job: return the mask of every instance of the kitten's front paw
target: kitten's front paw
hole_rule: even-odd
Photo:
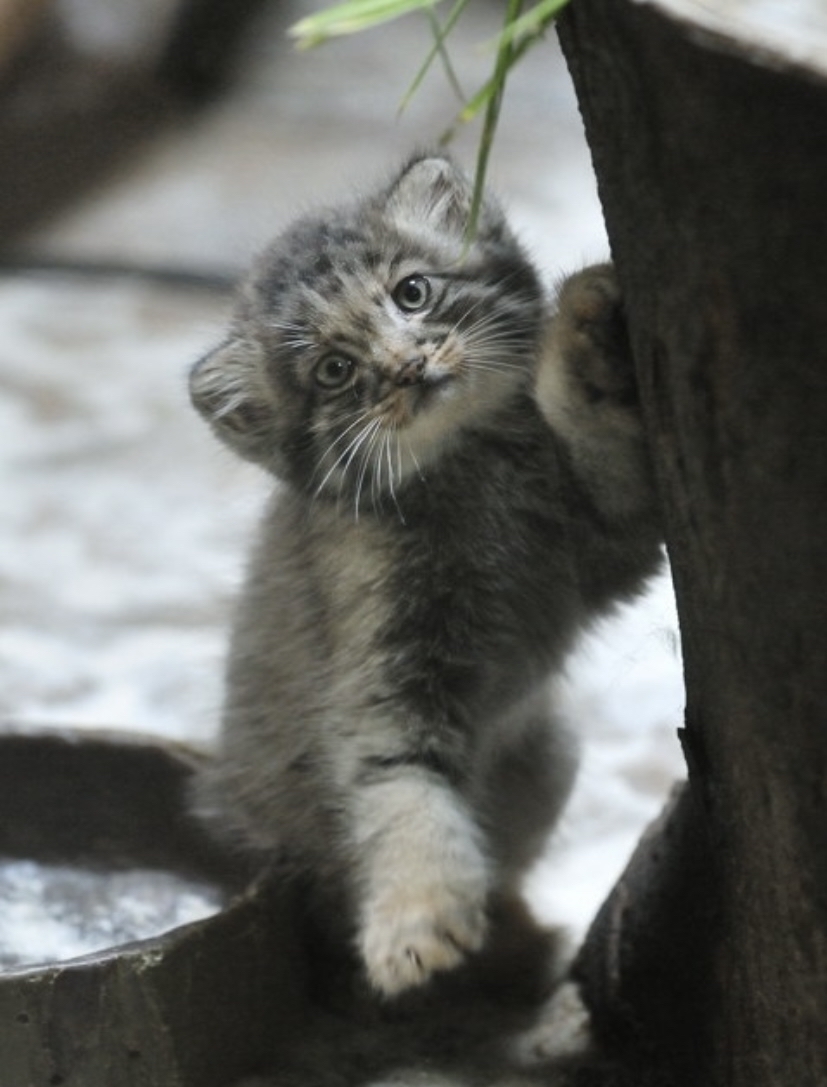
[[[468,953],[481,949],[486,933],[486,888],[482,879],[474,877],[466,882],[400,885],[385,888],[376,895],[365,911],[360,941],[362,954],[370,982],[388,997],[426,982],[435,973],[456,967]]]
[[[633,363],[620,290],[612,264],[602,264],[589,267],[565,280],[558,294],[558,309],[552,324],[552,338],[555,354],[562,362],[571,379],[577,382],[586,401],[593,404],[606,400],[618,405],[629,406],[636,402],[637,394]]]
[[[567,451],[573,471],[605,519],[645,516],[657,539],[659,534],[653,478],[639,402],[637,382],[620,289],[611,264],[592,266],[566,279],[559,291],[557,312],[550,318],[537,375],[536,401],[545,419]]]

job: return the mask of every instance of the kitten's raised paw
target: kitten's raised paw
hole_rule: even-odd
[[[553,336],[557,350],[570,372],[579,379],[587,399],[593,403],[607,398],[616,404],[631,404],[637,399],[633,365],[620,290],[612,264],[601,264],[589,267],[567,279],[561,287],[558,298],[558,309],[553,325]]]
[[[378,896],[366,912],[360,940],[362,956],[372,985],[387,996],[393,996],[407,989],[424,984],[435,973],[451,969],[461,963],[467,954],[480,949],[484,941],[487,925],[485,896],[482,891],[437,886],[430,888],[393,888]]]

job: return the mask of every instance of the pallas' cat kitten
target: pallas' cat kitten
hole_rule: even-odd
[[[581,628],[612,603],[635,592],[659,561],[659,537],[616,287],[609,267],[590,268],[563,284],[554,314],[535,274],[494,203],[487,200],[474,242],[465,244],[471,190],[465,177],[443,157],[422,157],[410,162],[391,183],[358,201],[300,220],[267,250],[241,293],[227,340],[191,371],[193,401],[225,443],[281,480],[261,526],[234,627],[220,751],[204,792],[243,837],[311,877],[330,904],[331,919],[345,917],[371,983],[386,995],[420,984],[484,944],[491,901],[511,894],[540,850],[570,790],[575,762],[571,741],[556,718],[549,686]]]

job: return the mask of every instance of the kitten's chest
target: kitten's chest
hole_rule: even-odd
[[[485,442],[469,447],[397,494],[397,502],[356,518],[332,507],[313,515],[313,530],[305,541],[324,601],[329,643],[341,665],[358,664],[361,675],[369,661],[384,675],[390,660],[394,675],[400,669],[420,685],[425,674],[450,675],[457,690],[483,690],[481,678],[509,674],[519,683],[526,672],[542,672],[562,646],[561,632],[570,630],[576,607],[574,566],[555,450],[544,436],[527,435],[518,441]]]
[[[447,652],[458,653],[465,642],[498,652],[499,643],[548,645],[574,605],[575,567],[568,513],[554,446],[542,435],[536,439],[489,444],[448,465],[440,480],[420,482],[415,494],[407,493],[399,499],[407,523],[399,526],[394,548],[396,557],[387,585],[397,601],[398,623],[406,618],[431,640],[442,640]]]
[[[301,543],[311,557],[318,591],[324,602],[327,619],[339,645],[361,644],[384,622],[393,602],[394,583],[398,560],[395,526],[374,516],[367,516],[357,519],[332,510],[314,520],[313,530]]]
[[[401,564],[430,565],[434,575],[444,565],[449,576],[477,570],[489,576],[516,565],[533,566],[536,557],[565,534],[566,509],[555,445],[546,435],[528,435],[521,439],[479,442],[444,462],[440,470],[424,480],[418,480],[399,498],[402,515],[399,536]]]

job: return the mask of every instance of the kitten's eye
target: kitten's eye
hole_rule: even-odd
[[[402,280],[395,288],[392,295],[394,301],[404,312],[415,312],[424,308],[429,302],[431,298],[431,285],[429,279],[422,275],[412,275]]]
[[[315,378],[317,383],[326,388],[336,388],[345,384],[351,375],[355,365],[352,360],[342,355],[329,355],[322,359],[315,368]]]

